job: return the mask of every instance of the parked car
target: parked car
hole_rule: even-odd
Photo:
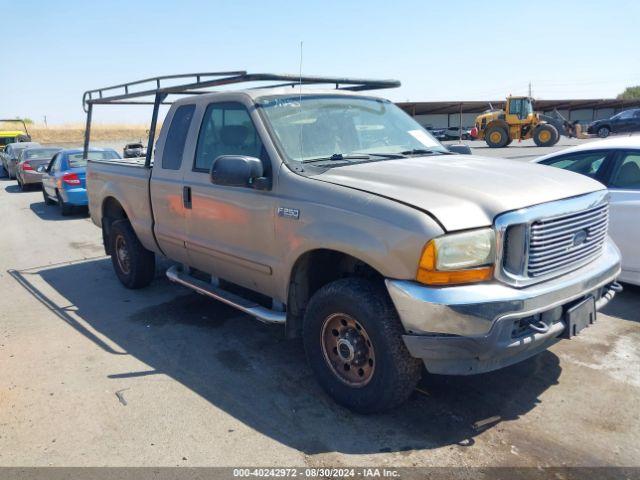
[[[74,207],[87,206],[86,173],[87,160],[83,159],[83,150],[61,150],[54,155],[48,165],[41,165],[37,171],[41,174],[42,190],[45,204],[50,205],[57,203],[61,210],[63,216],[71,215]],[[112,160],[121,158],[114,149],[91,149],[88,153],[90,159]]]
[[[447,139],[446,134],[447,129],[445,128],[430,127],[426,127],[426,130],[435,138],[440,141],[445,140]]]
[[[289,337],[301,336],[309,363],[319,383],[336,401],[360,413],[391,409],[406,400],[420,379],[423,364],[430,373],[467,375],[495,370],[537,354],[562,338],[570,338],[595,321],[597,311],[609,302],[620,288],[615,282],[620,270],[619,251],[606,235],[608,193],[600,182],[574,173],[511,160],[452,154],[404,111],[383,98],[332,89],[267,88],[207,93],[174,101],[164,121],[155,150],[153,166],[132,160],[89,162],[87,176],[91,219],[99,226],[117,278],[128,288],[143,288],[155,278],[155,255],[165,255],[177,263],[166,272],[169,279],[270,323],[281,324]],[[565,235],[574,240],[559,258],[556,253]],[[586,238],[577,225],[595,230]]]
[[[7,176],[11,179],[15,179],[17,170],[18,159],[22,150],[32,147],[40,147],[41,145],[36,142],[18,142],[7,144],[4,151],[0,155],[2,158],[2,166]]]
[[[640,109],[631,109],[619,113],[608,119],[598,120],[588,125],[587,130],[588,134],[597,134],[599,137],[604,138],[608,137],[611,133],[623,133],[640,132]]]
[[[622,259],[622,271],[619,280],[640,286],[640,136],[631,136],[586,143],[538,158],[535,162],[579,173],[599,181],[609,188],[610,199],[609,206],[610,211],[609,228],[611,236],[621,251]]]
[[[444,135],[447,140],[455,140],[459,139],[466,140],[472,140],[473,138],[471,135],[471,130],[463,127],[461,136],[459,127],[449,127],[444,131]]]
[[[58,147],[30,147],[21,151],[18,159],[18,163],[16,171],[16,177],[19,187],[23,190],[31,186],[41,184],[41,180],[42,173],[37,169],[42,165],[48,165],[53,157],[62,148]]]
[[[147,148],[143,144],[138,142],[139,143],[130,143],[126,145],[123,150],[123,157],[126,158],[146,157]]]

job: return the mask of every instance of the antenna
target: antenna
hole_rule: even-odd
[[[300,50],[299,73],[299,106],[300,112],[302,109],[302,75],[303,53],[303,41],[300,41]],[[303,127],[303,123],[300,123],[299,141],[300,149],[300,160],[303,160],[303,151],[304,153],[303,144],[303,135],[302,131]]]

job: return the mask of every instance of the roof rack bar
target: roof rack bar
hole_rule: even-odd
[[[339,89],[356,91],[378,89],[394,88],[400,86],[400,82],[396,80],[377,80],[341,77],[305,76],[290,74],[273,74],[265,73],[249,74],[245,71],[229,71],[225,72],[195,73],[154,77],[127,83],[86,91],[83,96],[83,107],[86,112],[88,103],[105,104],[138,97],[153,96],[159,91],[171,94],[195,94],[195,91],[213,87],[240,83],[255,82],[267,82],[284,81],[285,83],[276,86],[320,84],[334,84]],[[178,79],[191,78],[196,80],[183,84],[162,86],[162,81]],[[130,87],[155,82],[155,88],[136,91],[132,91]],[[115,93],[114,90],[121,90],[125,93]],[[94,98],[95,93],[100,98]]]
[[[83,108],[87,115],[87,122],[85,131],[84,158],[87,158],[90,136],[93,105],[154,105],[152,120],[149,136],[145,166],[149,168],[152,154],[159,109],[160,105],[165,105],[173,103],[166,100],[169,95],[197,95],[211,92],[204,89],[220,86],[251,82],[286,82],[274,86],[289,86],[317,84],[333,84],[335,89],[357,91],[400,87],[400,82],[396,80],[380,80],[340,77],[306,76],[291,74],[275,74],[263,73],[249,74],[245,71],[226,71],[221,72],[191,73],[153,77],[126,83],[85,91],[82,98]],[[191,78],[193,80],[184,84],[163,86],[162,81]],[[149,83],[154,84],[155,88],[147,88],[133,92],[131,88]],[[139,98],[152,96],[155,100],[132,100]],[[264,86],[274,87],[273,83]]]

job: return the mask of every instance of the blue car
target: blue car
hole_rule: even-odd
[[[72,150],[62,150],[53,157],[47,166],[39,167],[42,174],[42,188],[44,200],[47,205],[58,204],[64,216],[70,215],[76,206],[88,206],[88,199],[86,189],[86,170],[87,160],[83,159],[83,150],[79,149]],[[114,149],[91,149],[88,153],[89,159],[102,160],[116,159],[121,158]]]

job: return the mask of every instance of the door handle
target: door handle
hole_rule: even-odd
[[[192,207],[192,202],[191,187],[187,186],[183,186],[183,204],[184,208],[189,209],[193,208]]]

